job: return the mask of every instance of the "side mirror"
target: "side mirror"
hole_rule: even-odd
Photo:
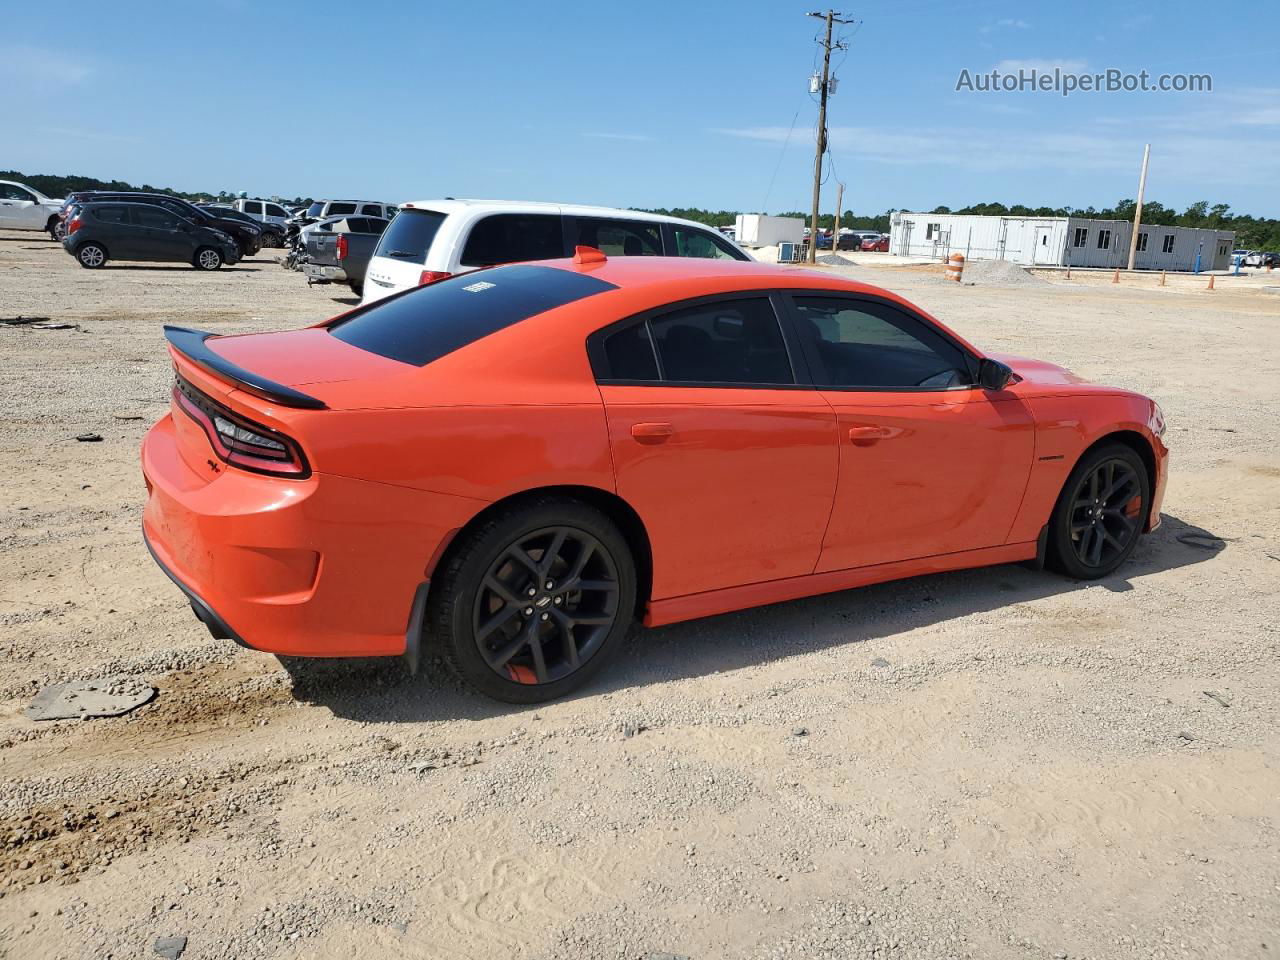
[[[978,382],[982,388],[992,391],[999,391],[1005,388],[1013,377],[1013,371],[1007,365],[990,358],[982,358],[979,365]]]

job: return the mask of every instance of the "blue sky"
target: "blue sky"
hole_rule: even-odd
[[[0,143],[0,167],[46,173],[76,173],[193,190],[244,190],[253,195],[359,196],[393,201],[448,195],[540,199],[613,205],[785,210],[808,209],[816,108],[806,89],[816,52],[812,1],[585,3],[411,3],[244,0],[76,5],[61,24],[49,5],[9,5],[0,39],[0,81],[13,108]],[[1259,215],[1280,216],[1280,87],[1275,79],[1276,35],[1259,12],[1209,13],[1204,4],[1131,2],[1017,3],[976,0],[878,0],[853,7],[847,54],[836,54],[840,86],[828,118],[836,174],[846,183],[845,208],[862,213],[993,201],[1100,207],[1134,195],[1143,142],[1153,143],[1147,197],[1181,208],[1201,198]],[[957,93],[958,73],[1057,64],[1070,69],[1210,73],[1213,93]],[[824,191],[824,208],[834,207],[834,179]]]

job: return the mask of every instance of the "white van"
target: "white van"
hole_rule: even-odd
[[[451,275],[503,263],[570,257],[578,244],[597,248],[609,256],[675,256],[751,260],[744,251],[713,228],[687,220],[621,209],[516,201],[442,199],[404,203],[383,234],[366,273],[362,302],[368,304],[391,294]]]
[[[304,212],[299,215],[299,219],[318,220],[332,217],[353,215],[389,219],[395,216],[398,206],[377,201],[359,200],[319,200],[314,202]]]

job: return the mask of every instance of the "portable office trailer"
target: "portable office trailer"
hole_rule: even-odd
[[[1111,268],[1127,266],[1132,224],[1128,221],[1100,220],[1077,217],[1012,217],[909,213],[895,213],[891,220],[890,252],[899,255],[943,259],[957,251],[970,260],[1002,259],[1028,266],[1069,266]],[[1152,225],[1141,225],[1135,263],[1137,269],[1195,270],[1198,254],[1200,270],[1229,268],[1234,232]]]
[[[744,247],[755,247],[776,245],[783,242],[802,243],[804,238],[804,221],[799,218],[777,217],[752,214],[739,214],[736,219],[735,229],[737,242]]]

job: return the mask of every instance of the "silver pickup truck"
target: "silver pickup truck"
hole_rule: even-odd
[[[362,295],[365,273],[379,240],[389,221],[381,218],[348,216],[335,218],[313,225],[306,237],[306,255],[302,268],[310,283],[347,283],[357,296]]]

